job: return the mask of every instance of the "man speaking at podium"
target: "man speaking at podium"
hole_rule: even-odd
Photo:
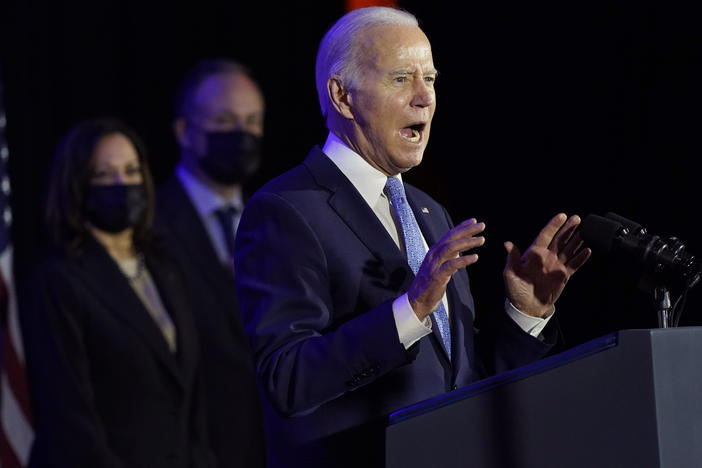
[[[239,227],[235,257],[236,285],[247,334],[252,345],[265,413],[269,466],[299,467],[383,466],[383,427],[390,412],[468,384],[482,378],[544,357],[557,341],[555,329],[546,326],[554,313],[554,305],[570,277],[591,256],[575,231],[580,221],[577,216],[555,215],[523,255],[513,243],[506,242],[507,262],[504,273],[507,298],[504,310],[493,311],[495,326],[478,332],[473,328],[474,308],[466,267],[478,261],[474,250],[483,244],[484,224],[472,218],[454,226],[445,209],[421,190],[402,182],[402,174],[421,162],[428,140],[436,102],[434,83],[437,75],[429,42],[413,15],[395,8],[373,7],[348,12],[323,36],[316,61],[316,87],[330,136],[322,148],[314,147],[302,164],[266,184],[248,201]]]

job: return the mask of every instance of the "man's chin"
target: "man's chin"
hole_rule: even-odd
[[[415,167],[419,166],[421,164],[423,157],[423,149],[420,153],[416,154],[406,154],[399,160],[396,162],[398,163],[395,169],[397,173],[404,173]]]

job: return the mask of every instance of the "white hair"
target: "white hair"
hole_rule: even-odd
[[[334,75],[340,76],[344,88],[360,87],[362,81],[361,56],[358,38],[360,32],[370,27],[391,25],[396,26],[418,26],[418,22],[415,16],[406,11],[388,7],[367,7],[353,10],[343,16],[329,29],[321,40],[316,59],[316,84],[322,115],[327,118],[330,110],[331,102],[327,92],[327,80]]]

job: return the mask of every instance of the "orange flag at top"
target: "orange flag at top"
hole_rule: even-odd
[[[346,11],[349,11],[360,8],[373,6],[377,6],[398,7],[398,2],[391,0],[346,0]]]

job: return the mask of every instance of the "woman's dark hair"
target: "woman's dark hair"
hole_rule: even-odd
[[[128,138],[136,149],[148,204],[144,214],[134,228],[134,242],[137,249],[145,249],[151,241],[151,229],[154,212],[155,199],[154,184],[148,165],[145,146],[134,130],[119,120],[109,117],[84,121],[73,127],[61,140],[57,148],[50,173],[46,201],[45,221],[52,246],[63,250],[73,256],[80,255],[84,242],[89,234],[85,224],[84,208],[85,196],[92,177],[94,153],[102,138],[110,135],[121,134]]]

